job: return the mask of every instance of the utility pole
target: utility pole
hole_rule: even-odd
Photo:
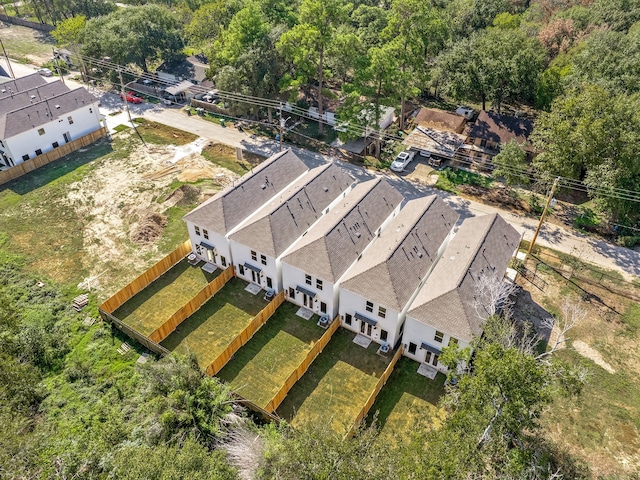
[[[59,66],[58,57],[55,52],[55,48],[53,48],[53,60],[58,74],[63,84],[66,85],[65,80]]]
[[[120,82],[121,92],[121,97],[123,101],[128,115],[129,121],[134,127],[135,129],[135,125],[133,125],[133,123],[128,103],[126,96],[123,79],[122,72],[122,68],[118,67],[118,73]]]
[[[0,45],[2,48],[3,54],[6,60],[9,71],[12,78],[12,80],[16,78],[12,68],[12,66],[9,59],[7,54],[3,43],[1,37],[0,40]]]
[[[549,192],[547,200],[534,235],[530,243],[525,259],[530,255],[532,251],[538,236],[540,230],[547,213],[549,207],[552,201],[555,190],[557,187],[560,177],[557,177],[554,182]]]

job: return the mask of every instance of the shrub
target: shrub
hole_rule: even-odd
[[[636,236],[619,236],[617,239],[617,243],[621,246],[629,248],[632,248],[636,246],[640,245],[640,237]]]

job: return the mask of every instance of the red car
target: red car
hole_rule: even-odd
[[[143,102],[143,99],[135,95],[135,93],[131,91],[127,92],[126,93],[126,101],[131,103],[138,104]],[[124,94],[120,94],[120,98],[125,98]]]

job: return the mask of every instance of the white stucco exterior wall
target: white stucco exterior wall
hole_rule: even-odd
[[[317,289],[317,277],[312,275],[311,285],[307,284],[305,278],[305,272],[286,263],[282,263],[282,282],[286,298],[293,303],[307,308],[322,316],[321,305],[322,301],[327,305],[326,312],[332,319],[337,315],[338,307],[338,290],[337,286],[330,282],[322,279],[322,289]],[[304,297],[302,293],[295,290],[298,285],[316,294],[311,305],[304,305]],[[294,290],[295,296],[291,297],[289,294],[290,287]]]
[[[258,284],[264,289],[273,289],[277,292],[281,290],[281,282],[278,277],[278,269],[275,259],[256,250],[256,261],[252,257],[250,248],[233,240],[229,240],[229,243],[236,273],[237,276],[246,280],[249,282]],[[260,274],[252,275],[251,270],[243,267],[244,274],[239,267],[243,266],[246,262],[263,270]],[[266,266],[262,261],[261,255],[264,255],[266,260]],[[269,286],[268,278],[271,278],[271,286]]]
[[[188,231],[192,247],[192,251],[202,260],[216,265],[220,268],[225,268],[232,263],[232,257],[228,241],[226,237],[216,232],[204,228],[200,226],[200,235],[197,235],[195,229],[196,225],[192,222],[186,221]],[[198,249],[197,247],[202,241],[216,248],[212,253],[203,248]],[[204,230],[207,230],[208,235],[208,239],[204,237]]]
[[[30,130],[3,140],[5,147],[5,155],[13,160],[14,165],[24,162],[23,155],[28,155],[30,159],[36,157],[36,150],[41,150],[43,154],[54,149],[53,144],[57,142],[59,146],[69,143],[65,140],[64,134],[68,134],[68,141],[70,142],[101,128],[102,117],[98,108],[98,101],[84,106],[46,124],[35,127]],[[43,136],[38,133],[39,129],[45,130]],[[72,118],[73,123],[69,123],[68,117]]]
[[[448,345],[452,336],[446,332],[441,332],[444,334],[442,342],[436,342],[435,337],[436,329],[429,325],[419,321],[407,315],[405,322],[404,333],[402,339],[404,350],[404,355],[421,363],[425,362],[427,350],[421,348],[422,341],[440,350]],[[468,342],[458,339],[458,344],[459,348],[464,348],[468,346]],[[445,372],[447,368],[439,363],[436,367],[439,371]],[[416,346],[415,353],[410,353],[411,342]]]
[[[355,313],[357,312],[379,322],[373,328],[370,338],[377,343],[387,343],[394,347],[400,336],[401,324],[402,326],[400,313],[383,305],[376,303],[374,299],[366,299],[359,295],[341,288],[339,295],[339,311],[341,323],[344,328],[359,333],[361,332],[361,321],[355,318]],[[371,313],[366,310],[366,301],[373,302],[373,308]],[[385,318],[380,317],[379,312],[379,307],[386,308]],[[383,329],[387,332],[387,339],[383,341],[380,337]],[[347,314],[352,316],[351,325],[346,324]]]

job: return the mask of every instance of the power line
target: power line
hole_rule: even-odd
[[[337,127],[318,115],[313,115],[308,111],[294,104],[277,100],[253,96],[236,92],[217,90],[219,97],[224,100],[248,104],[253,106],[281,110],[335,128]],[[558,183],[560,187],[570,189],[581,192],[625,201],[640,202],[640,192],[616,187],[590,186],[579,180],[558,176]],[[166,88],[178,85],[179,81],[173,81],[148,72],[138,72],[105,59],[99,59],[76,53],[81,60],[112,71],[117,73],[121,72],[137,79],[149,80]],[[401,142],[403,137],[367,127],[350,124],[338,125],[338,128],[355,137],[372,136],[381,140]],[[533,171],[527,167],[503,166],[499,168],[512,175],[519,176],[532,182],[550,183],[551,179],[547,176]],[[209,88],[198,85],[192,85],[189,89],[197,95],[208,92]],[[455,161],[472,166],[476,161],[463,159],[458,147]],[[260,124],[275,128],[275,124],[245,119],[240,119],[251,123]],[[164,97],[152,95],[146,92],[141,93],[160,100]],[[102,80],[98,77],[94,77],[85,72],[86,77],[96,80]],[[241,118],[224,114],[230,118],[239,119]],[[294,133],[303,136],[299,132]]]

